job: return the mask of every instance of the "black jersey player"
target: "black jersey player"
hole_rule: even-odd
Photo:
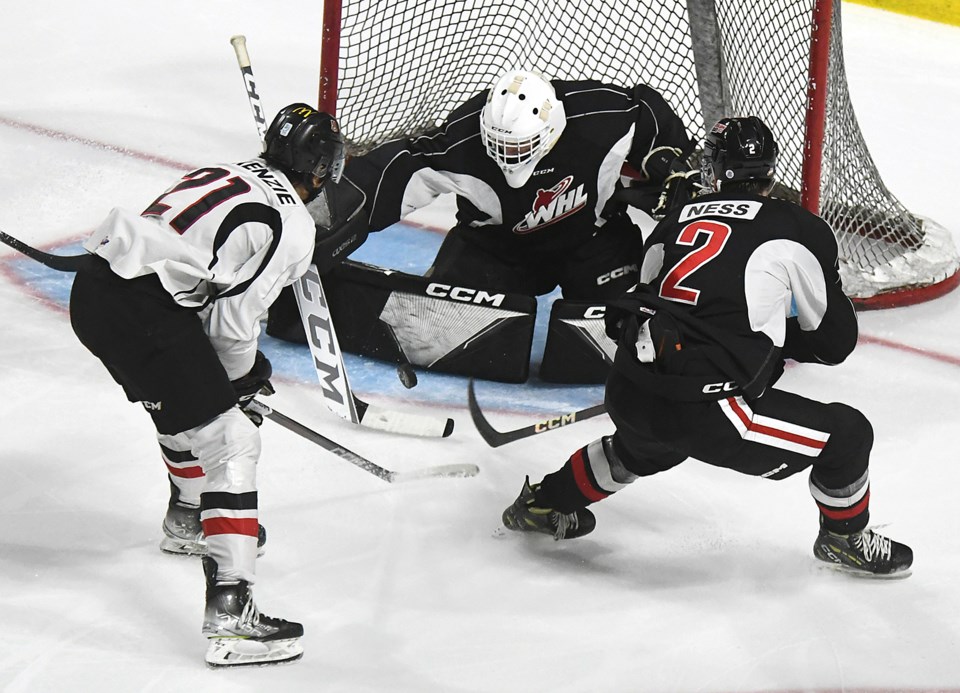
[[[716,192],[696,198],[665,216],[647,240],[638,287],[608,304],[607,327],[618,339],[618,351],[606,388],[606,406],[617,431],[577,450],[561,468],[533,486],[528,478],[517,501],[503,512],[503,521],[509,529],[539,531],[563,538],[582,536],[595,528],[595,516],[586,506],[606,498],[638,479],[668,470],[689,458],[776,481],[810,468],[809,488],[819,510],[820,526],[813,555],[833,567],[869,576],[896,577],[907,576],[913,557],[910,548],[867,529],[870,494],[868,466],[873,439],[873,427],[860,411],[841,403],[821,403],[775,387],[786,359],[832,365],[843,362],[857,342],[857,319],[851,302],[843,293],[837,268],[837,245],[829,224],[794,204],[768,197],[776,169],[777,147],[770,129],[756,117],[719,120],[704,140],[701,177],[705,188]]]
[[[301,654],[302,625],[261,615],[253,604],[251,592],[261,531],[258,521],[256,470],[260,452],[259,415],[247,408],[257,393],[272,393],[270,363],[257,348],[261,318],[282,288],[296,280],[310,267],[316,227],[304,204],[318,194],[327,179],[335,180],[342,174],[344,144],[336,120],[301,103],[282,108],[268,129],[263,156],[235,164],[217,164],[189,172],[139,213],[115,208],[84,245],[93,255],[88,266],[76,274],[70,300],[71,323],[80,341],[102,361],[131,401],[140,401],[153,418],[171,482],[172,497],[163,526],[165,550],[201,554],[207,586],[203,632],[210,640],[206,661],[213,666],[296,660]]]
[[[547,294],[560,285],[564,298],[590,300],[617,296],[637,281],[636,259],[643,238],[626,213],[627,204],[616,194],[622,192],[621,173],[625,163],[640,171],[642,192],[632,191],[637,204],[651,211],[659,201],[661,186],[681,151],[691,144],[683,123],[657,91],[645,84],[629,88],[593,81],[549,80],[534,71],[511,70],[502,75],[491,88],[476,94],[453,111],[438,130],[419,137],[394,140],[348,162],[344,176],[364,191],[371,231],[381,230],[447,192],[457,196],[456,226],[448,232],[427,275],[431,280],[533,296]]]

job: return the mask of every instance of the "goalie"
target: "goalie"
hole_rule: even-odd
[[[492,85],[455,109],[438,129],[420,137],[392,140],[348,162],[342,186],[362,189],[370,231],[380,231],[448,192],[456,195],[456,219],[425,276],[433,282],[532,297],[548,294],[559,286],[564,299],[597,303],[619,295],[635,284],[643,235],[627,214],[628,203],[654,216],[664,212],[674,194],[681,194],[688,177],[670,173],[687,171],[685,160],[693,146],[682,121],[657,91],[645,84],[627,88],[595,81],[549,80],[534,71],[509,70]],[[296,313],[277,305],[267,332],[276,336],[299,329]],[[640,175],[628,184],[621,172],[625,166]],[[346,343],[351,340],[339,322],[337,328]]]

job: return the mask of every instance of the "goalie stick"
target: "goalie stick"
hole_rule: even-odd
[[[368,427],[388,432],[429,437],[447,437],[453,432],[454,420],[395,411],[369,404],[355,396],[350,387],[329,307],[316,266],[312,264],[305,274],[293,285],[305,332],[325,402],[330,410],[343,418]]]
[[[350,386],[319,273],[315,264],[311,264],[307,272],[294,286],[294,290],[320,386],[328,408],[339,416],[354,423],[389,432],[428,437],[448,437],[455,426],[453,419],[403,413],[368,404],[354,395]],[[247,95],[263,149],[266,125],[255,84],[245,36],[236,34],[230,39],[242,74]],[[406,371],[398,371],[404,385],[409,387]]]
[[[514,441],[550,431],[590,418],[606,413],[605,406],[601,404],[572,412],[558,414],[534,424],[517,429],[503,432],[496,430],[485,418],[478,404],[475,393],[474,381],[471,377],[468,384],[468,406],[471,417],[482,438],[492,447],[498,447]]]
[[[434,466],[408,471],[391,471],[353,452],[328,438],[257,400],[253,400],[247,407],[253,411],[310,441],[365,471],[389,483],[397,483],[430,478],[447,477],[471,477],[479,474],[479,468],[474,464],[454,464]]]
[[[69,256],[61,256],[45,252],[32,247],[0,230],[0,241],[28,257],[54,270],[65,272],[75,272],[88,262],[92,256],[88,254]]]

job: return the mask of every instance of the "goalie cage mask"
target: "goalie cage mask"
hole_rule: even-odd
[[[548,153],[558,140],[566,125],[566,118],[563,105],[549,81],[535,72],[514,70],[503,75],[489,91],[487,101],[480,114],[481,136],[487,154],[498,164],[511,188],[521,188],[529,179],[537,163]]]

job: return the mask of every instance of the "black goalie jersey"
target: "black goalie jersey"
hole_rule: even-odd
[[[671,213],[657,225],[646,244],[637,302],[660,313],[651,323],[653,354],[642,355],[642,345],[637,347],[636,360],[650,362],[646,367],[664,375],[704,376],[708,382],[716,374],[729,378],[731,385],[700,393],[706,398],[728,396],[735,386],[746,394],[757,396],[781,374],[783,358],[831,364],[842,362],[854,347],[857,339],[857,319],[851,302],[843,293],[837,266],[838,249],[830,226],[820,218],[790,202],[734,192],[703,196]]]
[[[646,156],[654,148],[665,145],[682,148],[689,142],[683,124],[655,89],[642,85],[627,89],[594,81],[556,81],[551,81],[566,111],[567,125],[555,146],[538,164],[529,181],[520,188],[510,188],[496,163],[486,154],[480,135],[480,113],[487,99],[487,90],[479,93],[453,111],[440,130],[420,137],[389,142],[348,163],[345,175],[365,192],[371,230],[381,230],[445,193],[454,193],[458,199],[457,224],[489,231],[491,243],[515,247],[557,250],[573,247],[591,237],[606,220],[626,206],[611,199],[620,182],[622,165],[627,162],[639,171]]]

